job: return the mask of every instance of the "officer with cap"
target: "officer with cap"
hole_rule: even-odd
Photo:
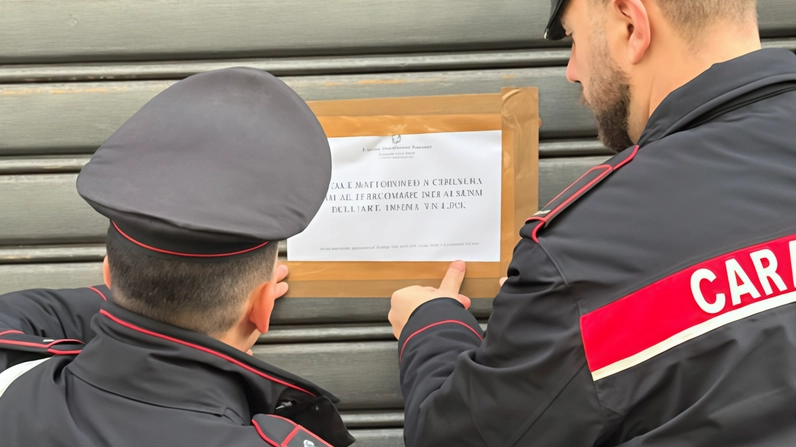
[[[32,290],[0,296],[0,438],[1,446],[176,446],[347,446],[353,442],[335,407],[336,398],[318,386],[252,357],[250,350],[259,335],[267,331],[275,300],[287,291],[285,266],[277,266],[277,243],[304,230],[323,202],[331,176],[331,158],[327,138],[311,110],[293,90],[271,75],[254,69],[234,68],[195,75],[173,85],[151,100],[104,143],[77,178],[78,192],[96,211],[110,219],[104,273],[106,285],[74,290]]]
[[[393,294],[390,319],[399,342],[401,386],[406,402],[405,440],[408,446],[690,446],[796,446],[796,375],[796,127],[796,55],[784,49],[761,49],[754,0],[553,0],[548,39],[573,38],[567,78],[582,85],[584,99],[594,112],[601,141],[619,154],[591,170],[526,222],[485,333],[466,308],[470,300],[458,294],[466,265],[454,262],[439,289],[412,287]]]

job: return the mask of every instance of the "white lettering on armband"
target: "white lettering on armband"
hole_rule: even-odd
[[[709,270],[703,268],[694,272],[691,278],[691,287],[692,293],[697,303],[702,310],[708,313],[713,314],[720,312],[724,308],[726,301],[726,295],[722,293],[716,295],[716,300],[712,303],[708,303],[701,291],[700,285],[703,280],[713,282],[716,278],[715,274]]]
[[[711,314],[716,314],[726,310],[728,291],[732,308],[748,305],[750,301],[744,301],[744,297],[748,295],[753,300],[757,300],[765,296],[766,298],[791,291],[796,289],[796,283],[791,285],[795,288],[791,290],[783,279],[776,254],[771,249],[765,248],[749,253],[746,269],[741,264],[737,258],[730,258],[724,262],[726,276],[710,288],[715,289],[717,283],[724,293],[716,293],[713,302],[708,302],[710,297],[706,298],[703,289],[703,282],[714,283],[717,279],[716,274],[708,268],[700,268],[692,273],[690,283],[692,295],[698,306],[705,312]],[[788,244],[793,277],[796,278],[796,241],[792,241]],[[751,276],[747,273],[752,271],[756,274],[757,282],[753,281]],[[751,260],[751,270],[748,264]],[[764,294],[760,293],[761,288]]]

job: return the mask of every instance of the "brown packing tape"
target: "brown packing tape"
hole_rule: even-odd
[[[454,115],[440,115],[376,116],[357,117],[353,116],[318,117],[327,136],[331,138],[357,136],[389,136],[393,135],[477,131],[501,130],[502,125],[501,116],[494,114],[475,114],[465,115],[458,114]]]
[[[440,278],[428,279],[413,279],[383,281],[377,280],[344,280],[322,281],[304,281],[290,282],[291,293],[296,294],[292,297],[311,298],[388,298],[396,291],[403,288],[416,285],[423,286],[438,287],[440,282]],[[494,298],[499,289],[499,278],[467,278],[462,285],[461,293],[472,298]]]
[[[501,276],[504,275],[508,268],[512,254],[512,248],[517,244],[517,234],[514,230],[516,185],[515,178],[515,145],[514,143],[518,136],[513,128],[505,126],[505,119],[502,123],[502,185],[500,255],[499,271]]]
[[[289,265],[291,270],[290,277],[291,284],[297,281],[328,281],[354,279],[383,280],[422,279],[432,279],[437,280],[443,277],[447,270],[449,264],[438,262],[291,262]],[[467,263],[467,278],[495,278],[501,272],[499,263]],[[367,271],[367,278],[360,278],[360,273]]]
[[[504,155],[507,145],[512,147],[513,163],[513,171],[514,194],[512,207],[514,211],[513,216],[513,237],[507,251],[507,246],[503,245],[501,249],[501,271],[506,272],[511,259],[512,248],[519,240],[519,231],[525,224],[526,220],[538,210],[538,198],[539,128],[541,124],[538,107],[538,88],[503,88],[502,92],[503,100],[503,110],[502,114],[504,135],[511,135],[510,141],[504,140]],[[503,228],[504,237],[509,228]],[[508,259],[503,257],[508,254]]]
[[[493,298],[499,289],[498,278],[505,276],[521,225],[536,210],[538,191],[538,92],[536,88],[512,88],[503,90],[501,94],[369,99],[311,102],[310,106],[316,114],[329,137],[361,136],[502,130],[503,162],[501,216],[501,262],[470,264],[461,292],[475,298]],[[390,297],[395,290],[413,285],[438,286],[448,267],[449,262],[286,262],[290,269],[288,297],[334,297],[341,298]]]
[[[400,116],[423,115],[482,114],[500,114],[502,109],[502,99],[500,95],[492,94],[472,94],[466,95],[384,98],[357,99],[330,101],[313,101],[307,102],[317,117],[333,116],[369,116],[392,115]]]

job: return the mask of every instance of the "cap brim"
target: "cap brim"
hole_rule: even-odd
[[[566,32],[561,23],[560,17],[563,12],[566,0],[563,1],[559,1],[551,13],[550,19],[546,28],[544,38],[551,41],[557,41],[566,38]]]

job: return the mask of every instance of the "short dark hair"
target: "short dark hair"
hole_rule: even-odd
[[[695,43],[701,38],[706,27],[718,20],[727,20],[731,22],[743,23],[748,19],[756,17],[757,0],[655,0],[663,14],[689,43]],[[597,3],[607,4],[610,0],[596,0]]]
[[[153,257],[127,246],[119,238],[109,237],[107,243],[107,253],[115,302],[124,308],[157,321],[212,336],[220,336],[233,327],[241,316],[243,306],[252,290],[261,283],[270,280],[277,256],[278,244],[275,240],[257,251],[245,255],[216,262],[201,262]]]
[[[704,29],[717,20],[725,20],[736,23],[743,23],[747,18],[756,17],[757,0],[656,0],[664,15],[688,41],[692,43],[702,37]]]

